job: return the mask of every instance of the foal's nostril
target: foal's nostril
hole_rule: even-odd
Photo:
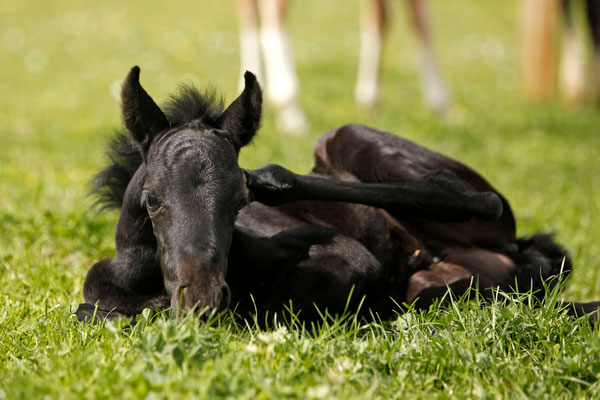
[[[193,310],[197,311],[204,310],[210,312],[213,310],[219,312],[226,310],[228,308],[230,301],[230,288],[224,283],[220,288],[216,288],[212,295],[209,293],[200,294],[195,291],[193,286],[179,285],[177,302],[179,310],[185,314]]]

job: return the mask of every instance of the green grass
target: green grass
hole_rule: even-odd
[[[114,254],[115,212],[98,215],[88,210],[94,200],[87,197],[89,178],[103,165],[102,147],[111,131],[119,125],[118,84],[132,65],[142,66],[142,83],[157,100],[164,100],[181,80],[218,87],[230,101],[235,95],[238,79],[237,36],[233,5],[229,2],[138,1],[104,2],[52,0],[41,3],[7,0],[0,4],[0,251],[0,398],[130,398],[149,397],[323,398],[466,397],[598,397],[600,389],[600,338],[585,322],[560,316],[550,307],[532,310],[526,296],[506,306],[498,302],[484,307],[464,301],[424,314],[410,312],[386,324],[329,321],[315,331],[294,326],[263,331],[252,325],[238,327],[227,318],[202,325],[192,318],[179,322],[163,317],[142,317],[134,329],[118,323],[99,326],[81,325],[70,315],[82,298],[83,278],[94,261]],[[508,197],[515,211],[520,235],[552,230],[572,253],[576,269],[560,297],[576,300],[600,299],[600,131],[600,114],[591,106],[571,110],[557,100],[530,105],[519,96],[517,1],[431,1],[437,47],[455,104],[447,120],[433,118],[422,106],[416,70],[416,48],[400,5],[394,4],[394,22],[385,51],[381,105],[377,113],[365,113],[352,104],[352,95],[357,55],[357,3],[342,0],[294,2],[291,19],[297,65],[302,85],[302,102],[313,127],[303,138],[277,133],[268,105],[259,139],[241,154],[241,165],[250,169],[273,161],[301,173],[312,166],[312,145],[325,130],[350,122],[360,122],[396,133],[461,160],[477,169]]]

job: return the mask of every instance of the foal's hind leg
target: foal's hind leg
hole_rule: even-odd
[[[328,132],[317,142],[314,150],[316,161],[314,172],[327,175],[334,171],[343,171],[352,175],[362,182],[369,183],[404,184],[425,183],[441,170],[449,170],[450,174],[443,174],[449,178],[454,174],[456,186],[467,185],[475,192],[492,192],[499,196],[502,203],[502,213],[499,219],[492,221],[486,221],[479,218],[473,218],[463,225],[436,225],[422,228],[422,233],[432,229],[435,235],[458,237],[457,232],[464,238],[460,240],[467,243],[472,239],[491,238],[507,238],[513,240],[515,236],[515,221],[509,204],[489,183],[473,170],[462,163],[418,145],[410,141],[391,134],[353,123]],[[394,216],[410,218],[415,222],[414,215],[407,213],[394,213]]]
[[[511,243],[502,245],[498,243],[494,250],[475,247],[447,246],[440,250],[444,260],[414,274],[410,279],[407,294],[407,301],[411,302],[419,298],[418,305],[426,307],[435,298],[446,292],[446,284],[459,296],[469,288],[463,284],[473,278],[484,296],[490,296],[489,288],[498,288],[511,292],[517,290],[522,293],[530,292],[541,301],[546,293],[546,287],[552,289],[558,282],[559,276],[562,280],[567,277],[572,267],[568,253],[548,235],[536,235],[528,238],[520,238]],[[586,306],[585,310],[592,306]]]
[[[446,248],[445,253],[445,259],[413,274],[409,280],[406,295],[406,302],[422,309],[429,307],[436,299],[441,300],[449,289],[455,296],[460,296],[472,288],[478,288],[485,297],[491,294],[488,289],[493,288],[508,289],[514,282],[516,266],[513,260],[503,254],[478,248]]]

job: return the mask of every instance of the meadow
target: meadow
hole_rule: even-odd
[[[275,162],[302,174],[312,167],[312,145],[325,130],[350,122],[362,123],[395,133],[458,159],[475,168],[510,200],[516,216],[519,236],[551,231],[571,251],[575,268],[563,291],[550,293],[550,303],[534,309],[527,294],[506,305],[501,300],[486,305],[458,300],[447,307],[433,307],[427,313],[409,312],[387,322],[365,324],[349,316],[310,327],[295,324],[262,330],[252,323],[237,325],[228,316],[201,324],[192,317],[178,322],[165,316],[141,315],[134,328],[118,322],[92,326],[79,323],[72,314],[82,299],[84,275],[96,260],[114,255],[114,231],[118,213],[90,211],[89,180],[103,165],[106,139],[121,125],[118,94],[121,80],[133,64],[142,66],[142,84],[161,103],[182,82],[218,88],[228,101],[235,97],[239,80],[238,41],[234,2],[198,1],[65,1],[3,0],[0,9],[0,398],[219,398],[262,399],[299,398],[350,399],[379,398],[597,398],[600,394],[600,335],[586,322],[560,315],[555,306],[560,300],[600,300],[600,113],[596,105],[568,108],[558,98],[532,104],[521,97],[518,68],[519,52],[518,1],[479,0],[431,1],[436,46],[454,104],[446,119],[431,115],[422,104],[417,71],[417,49],[400,3],[394,2],[392,24],[385,49],[381,103],[375,113],[358,109],[352,98],[358,51],[358,2],[305,0],[294,2],[290,21],[301,88],[301,100],[312,126],[302,137],[278,133],[269,105],[257,140],[241,153],[240,164],[247,169]]]

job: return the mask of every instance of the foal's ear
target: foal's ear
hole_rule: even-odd
[[[154,137],[160,132],[169,127],[169,123],[166,117],[158,106],[139,83],[140,67],[134,66],[125,79],[121,91],[123,119],[127,128],[134,139],[139,145],[145,158]]]
[[[262,92],[259,84],[254,74],[250,72],[246,71],[244,75],[245,83],[245,88],[238,98],[232,102],[219,118],[218,123],[222,129],[226,130],[230,134],[237,151],[242,147],[250,143],[259,127],[262,108]]]

